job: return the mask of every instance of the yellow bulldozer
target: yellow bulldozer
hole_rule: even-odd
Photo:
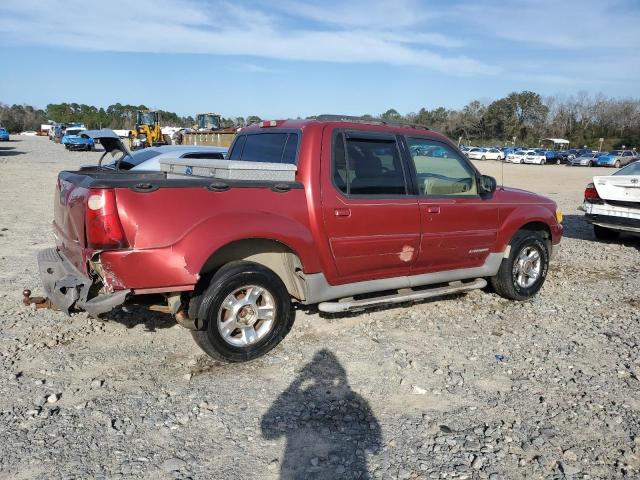
[[[133,150],[160,145],[165,145],[170,143],[162,133],[159,112],[147,110],[137,110],[136,123],[134,128],[129,134],[129,145],[131,150]]]

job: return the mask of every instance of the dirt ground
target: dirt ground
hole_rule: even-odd
[[[611,174],[611,169],[478,163],[480,170],[501,180],[504,166],[504,184],[543,193],[556,201],[565,213],[566,238],[541,293],[528,302],[509,302],[485,290],[411,305],[340,316],[322,316],[315,312],[298,312],[292,332],[271,354],[250,364],[228,366],[214,363],[195,346],[189,333],[167,316],[142,310],[118,311],[101,320],[24,307],[20,302],[23,287],[41,292],[36,264],[36,251],[54,245],[50,226],[56,172],[98,161],[99,152],[69,152],[45,138],[17,137],[0,148],[0,479],[169,478],[261,479],[290,478],[492,478],[637,478],[640,474],[640,359],[637,352],[640,339],[640,242],[628,237],[614,243],[598,243],[577,208],[591,176]]]

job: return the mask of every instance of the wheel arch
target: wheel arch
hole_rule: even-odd
[[[543,236],[549,252],[550,253],[552,249],[552,235],[550,227],[546,222],[538,220],[530,221],[521,225],[513,230],[512,234],[506,239],[506,247],[504,255],[506,258],[510,252],[510,246],[513,239],[519,232],[527,231],[534,232],[540,232]]]
[[[293,248],[281,241],[270,238],[245,238],[227,243],[211,253],[200,269],[200,277],[198,284],[208,285],[210,279],[221,266],[234,261],[249,261],[262,265],[271,270],[280,278],[290,294],[300,300],[305,300],[305,291],[302,279],[296,273],[304,270],[301,258]]]

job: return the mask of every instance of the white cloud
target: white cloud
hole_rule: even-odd
[[[513,0],[506,8],[504,1],[489,0],[478,3],[469,3],[456,6],[451,9],[451,13],[478,27],[480,32],[485,32],[492,36],[522,43],[567,50],[580,50],[596,48],[640,48],[640,37],[637,32],[640,21],[640,14],[637,0],[599,0],[590,2],[585,0]]]
[[[246,56],[290,60],[354,63],[374,62],[398,65],[410,65],[455,74],[488,74],[496,71],[484,63],[460,54],[453,55],[441,49],[459,47],[463,44],[438,32],[431,32],[423,25],[428,16],[414,0],[354,2],[344,6],[340,3],[317,4],[288,2],[274,6],[244,6],[224,0],[214,0],[210,2],[155,0],[152,9],[146,4],[121,0],[93,3],[78,0],[62,1],[7,0],[0,5],[0,35],[19,44],[27,43],[102,51],[170,53],[191,53]]]

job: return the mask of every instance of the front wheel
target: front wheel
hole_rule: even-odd
[[[481,158],[482,161],[485,161],[486,159],[487,158],[483,155]]]
[[[516,234],[511,243],[510,253],[508,258],[503,259],[498,273],[490,279],[494,291],[504,298],[522,301],[533,297],[541,288],[546,278],[549,264],[549,253],[547,243],[540,232],[532,231],[521,231]]]
[[[621,163],[618,159],[614,164],[615,169],[616,168],[620,168],[621,167]]]
[[[588,161],[587,166],[589,167],[593,167],[593,163],[592,161]]]
[[[240,261],[230,263],[222,267],[212,278],[209,286],[203,295],[197,314],[198,319],[203,323],[203,329],[191,332],[195,341],[211,358],[226,362],[244,362],[260,357],[276,346],[285,337],[292,327],[294,315],[289,294],[284,284],[274,272],[262,265],[251,262]]]
[[[556,162],[557,165],[561,165],[562,162],[561,159],[557,159]]]

